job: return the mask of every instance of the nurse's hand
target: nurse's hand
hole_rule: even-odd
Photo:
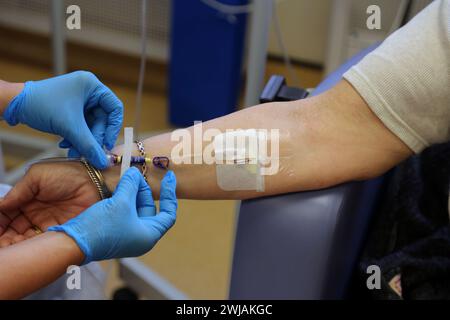
[[[78,71],[45,80],[26,82],[23,90],[8,104],[2,116],[11,126],[21,123],[38,130],[58,135],[64,138],[59,145],[63,148],[70,148],[69,156],[83,156],[95,167],[102,169],[107,166],[107,160],[102,147],[104,146],[109,150],[113,148],[122,125],[123,115],[123,104],[112,91],[98,80],[96,76],[89,72],[83,71]]]
[[[171,171],[167,172],[161,183],[160,204],[160,212],[157,213],[150,189],[139,170],[132,167],[122,177],[112,197],[101,201],[95,204],[76,217],[61,225],[51,227],[47,230],[64,232],[73,238],[85,255],[84,264],[94,261],[117,258],[140,256],[151,250],[158,241],[173,225],[176,219],[177,201],[175,192],[176,186],[175,174]]]
[[[51,226],[64,223],[77,215],[96,202],[100,200],[98,192],[81,163],[40,163],[32,166],[25,175],[10,191],[0,203],[0,248],[28,239],[37,235],[32,225],[37,226],[40,230],[45,231]]]

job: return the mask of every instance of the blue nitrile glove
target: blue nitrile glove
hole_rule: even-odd
[[[38,130],[58,135],[64,138],[59,145],[63,148],[71,148],[69,155],[74,156],[82,155],[95,167],[102,169],[107,166],[107,160],[102,147],[104,146],[109,150],[113,148],[122,125],[123,115],[123,104],[110,89],[101,83],[93,73],[82,71],[77,71],[68,74],[44,80],[26,82],[23,91],[11,101],[4,112],[3,117],[11,126],[21,123]]]
[[[78,216],[68,221],[62,225],[50,227],[47,231],[61,231],[73,238],[85,255],[84,264],[94,261],[116,258],[139,256],[149,251],[174,223],[176,219],[177,201],[175,192],[176,186],[176,179],[173,171],[168,171],[161,183],[160,200],[160,210],[157,214],[150,188],[137,168],[132,167],[122,177],[113,196],[97,203],[87,209]]]

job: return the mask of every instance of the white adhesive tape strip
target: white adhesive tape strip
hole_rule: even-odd
[[[131,158],[133,142],[133,128],[131,127],[128,127],[124,128],[124,145],[122,159],[120,176],[122,177],[122,176],[130,167]]]
[[[258,144],[266,142],[265,136],[261,135],[253,128],[248,130],[239,130],[218,135],[214,138],[214,146],[216,165],[216,174],[218,186],[223,190],[227,191],[244,190],[249,190],[264,191],[264,178],[261,174],[261,170],[259,160],[259,151]]]

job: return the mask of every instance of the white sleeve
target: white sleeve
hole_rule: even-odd
[[[436,0],[416,16],[406,25],[387,38],[379,47],[369,54],[360,62],[344,74],[344,78],[353,86],[385,125],[414,151],[418,153],[429,145],[450,141],[450,0]]]

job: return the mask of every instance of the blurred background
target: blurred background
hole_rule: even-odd
[[[93,72],[119,96],[125,107],[124,126],[134,126],[142,137],[190,125],[196,120],[205,121],[257,103],[259,92],[267,79],[274,74],[284,75],[289,85],[313,89],[322,79],[350,56],[373,43],[381,41],[403,21],[407,1],[397,0],[257,0],[253,1],[239,0],[82,0],[0,0],[0,79],[16,82],[41,79],[76,70],[88,70]],[[199,299],[227,299],[234,240],[234,233],[237,201],[190,201],[182,200],[180,204],[179,217],[175,226],[150,253],[139,260],[190,298]],[[3,182],[14,183],[23,172],[21,166],[31,158],[57,154],[61,151],[54,149],[56,138],[21,126],[10,128],[3,121],[0,125],[0,136],[3,155],[0,169]],[[374,4],[381,8],[381,29],[368,31],[366,24],[368,6]],[[70,4],[80,7],[81,28],[71,30],[66,27],[66,21],[70,14],[65,11]],[[123,284],[117,275],[116,264],[108,279],[107,296]],[[424,6],[420,1],[414,1],[415,8],[409,8],[411,15]]]

